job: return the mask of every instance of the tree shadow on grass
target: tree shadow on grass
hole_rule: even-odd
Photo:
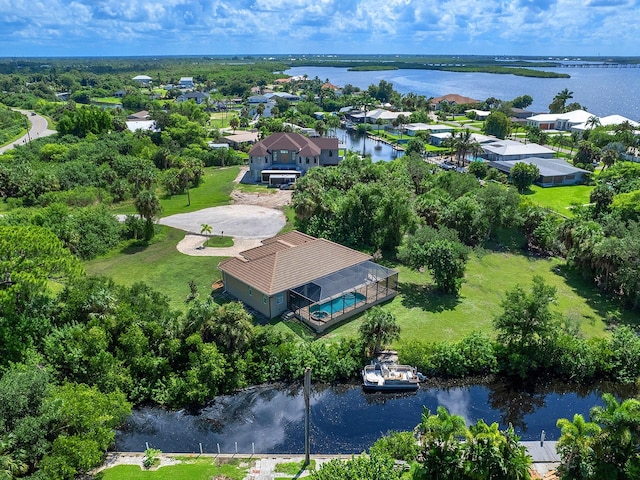
[[[420,285],[412,283],[407,283],[399,282],[398,289],[402,297],[401,302],[404,307],[409,308],[421,308],[422,310],[434,313],[450,310],[454,310],[462,301],[458,296],[443,294],[430,285]]]
[[[120,253],[127,255],[133,255],[145,251],[150,245],[150,243],[145,241],[138,241],[127,244],[120,249]]]
[[[594,309],[607,325],[612,327],[616,324],[622,324],[634,326],[640,326],[640,314],[627,309],[623,306],[619,300],[594,286],[589,279],[584,278],[577,270],[565,264],[556,266],[552,271],[556,274],[564,278],[566,284],[579,296],[585,299],[589,306]]]

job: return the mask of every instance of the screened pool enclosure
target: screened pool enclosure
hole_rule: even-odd
[[[289,307],[298,318],[302,320],[318,332],[323,331],[336,323],[397,295],[398,272],[370,261],[366,261],[314,280],[304,285],[289,290]]]

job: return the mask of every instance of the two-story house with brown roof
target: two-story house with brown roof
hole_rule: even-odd
[[[337,165],[340,161],[338,143],[338,138],[320,137],[309,138],[297,133],[281,132],[273,134],[254,145],[249,152],[250,178],[255,181],[272,185],[277,185],[292,182],[307,172],[311,167]]]

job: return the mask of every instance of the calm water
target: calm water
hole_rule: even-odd
[[[357,152],[363,155],[370,155],[373,161],[389,161],[397,158],[403,155],[403,152],[394,150],[390,145],[372,140],[357,132],[338,128],[335,133],[341,144],[345,144],[347,149]],[[375,128],[372,132],[375,133]]]
[[[491,97],[507,100],[526,94],[531,95],[535,102],[528,108],[537,112],[547,112],[549,104],[557,93],[565,88],[574,93],[571,102],[575,101],[587,107],[588,111],[600,116],[619,114],[636,121],[640,120],[640,68],[545,68],[544,70],[570,74],[570,79],[543,79],[481,73],[461,73],[437,71],[405,69],[375,72],[349,72],[346,68],[324,67],[296,67],[284,72],[290,75],[307,75],[311,78],[329,79],[332,83],[342,86],[349,84],[365,89],[372,84],[378,84],[381,79],[393,83],[394,89],[403,94],[411,92],[428,97],[436,97],[451,93],[456,93],[481,100]]]
[[[555,425],[558,418],[572,418],[574,413],[580,413],[587,417],[590,408],[601,403],[601,394],[608,388],[570,386],[560,383],[537,387],[532,391],[517,390],[504,383],[451,388],[421,388],[418,392],[402,394],[363,393],[359,385],[314,386],[311,399],[311,447],[313,453],[358,453],[366,449],[380,436],[390,430],[411,430],[420,422],[423,404],[433,412],[442,404],[452,413],[463,416],[469,426],[481,418],[488,423],[499,422],[502,428],[511,423],[523,440],[538,440],[543,429],[548,440],[558,439],[559,432]],[[236,441],[239,453],[250,453],[254,442],[256,453],[304,453],[304,400],[300,386],[287,388],[259,387],[230,396],[220,396],[197,415],[181,411],[175,412],[152,408],[143,408],[134,412],[124,430],[117,433],[116,448],[121,451],[143,451],[146,443],[165,452],[198,452],[200,441],[205,452],[216,453],[218,443],[222,453],[234,453]]]

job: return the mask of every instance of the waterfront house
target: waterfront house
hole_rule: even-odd
[[[527,118],[527,125],[533,127],[537,127],[542,130],[547,130],[570,131],[574,125],[585,123],[594,115],[584,110],[575,110],[570,112],[549,114],[539,114]]]
[[[454,105],[458,105],[477,104],[481,103],[480,101],[472,98],[463,96],[458,94],[448,94],[443,96],[437,97],[430,100],[430,104],[434,106],[434,108],[438,110],[441,108],[441,104]]]
[[[266,317],[271,319],[289,311],[316,331],[321,332],[333,325],[371,307],[394,297],[397,293],[398,273],[371,261],[371,256],[331,241],[313,237],[297,231],[292,231],[262,241],[262,245],[242,252],[238,256],[224,260],[219,265],[222,275],[225,291]]]
[[[408,136],[416,136],[417,133],[421,131],[428,131],[431,135],[435,134],[444,133],[450,133],[454,131],[454,127],[446,125],[433,124],[419,123],[409,123],[404,126],[404,130]]]
[[[493,161],[488,163],[489,166],[497,169],[509,175],[512,167],[517,163],[526,163],[536,165],[540,171],[540,175],[535,183],[544,187],[568,185],[573,185],[583,183],[590,172],[586,170],[575,167],[561,159],[552,159],[544,158],[531,157],[516,161],[515,160],[509,161],[497,162]]]
[[[610,115],[605,117],[597,117],[598,119],[597,125],[605,127],[615,126],[620,125],[627,123],[633,128],[636,129],[640,127],[640,123],[634,121],[625,117],[618,115]],[[571,126],[571,131],[577,131],[581,133],[588,129],[594,128],[594,125],[588,125],[587,122],[579,124]]]
[[[483,153],[480,156],[490,161],[508,161],[525,159],[530,157],[547,158],[553,158],[555,152],[547,147],[533,143],[524,144],[520,142],[511,140],[504,139],[482,144]]]
[[[250,179],[271,185],[277,185],[292,182],[306,173],[310,167],[337,165],[341,159],[338,150],[339,146],[337,138],[319,137],[309,138],[298,133],[288,132],[281,132],[273,134],[254,145],[249,153]]]

